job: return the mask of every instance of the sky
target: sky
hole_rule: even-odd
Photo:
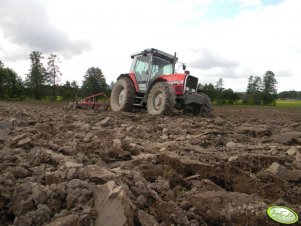
[[[199,78],[199,83],[216,83],[219,78],[223,78],[225,88],[231,88],[235,91],[246,91],[248,79],[251,75],[261,77],[268,70],[273,71],[278,82],[278,92],[289,90],[301,90],[301,0],[295,0],[129,0],[125,1],[117,0],[0,0],[0,60],[8,67],[12,68],[24,79],[30,68],[29,54],[33,51],[41,51],[45,58],[45,67],[47,58],[52,52],[60,56],[61,82],[76,80],[80,86],[86,71],[89,67],[100,67],[108,83],[116,80],[119,75],[129,71],[131,63],[130,54],[149,48],[156,48],[171,54],[176,52],[180,62],[185,63],[191,74]],[[180,68],[177,72],[183,72]]]

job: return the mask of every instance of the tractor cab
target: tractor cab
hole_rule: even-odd
[[[147,91],[148,87],[151,82],[157,78],[162,75],[166,75],[173,74],[174,72],[175,65],[178,59],[174,54],[174,56],[158,50],[151,48],[153,49],[149,49],[130,55],[133,60],[130,72],[135,74],[135,77],[139,88],[139,92],[144,93]]]

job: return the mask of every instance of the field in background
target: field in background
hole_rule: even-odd
[[[270,106],[262,105],[255,105],[243,104],[241,100],[236,102],[233,105],[229,104],[220,105],[214,102],[213,104],[216,108],[217,106],[224,107],[243,108],[241,109],[248,108],[269,108],[267,109],[276,108],[284,108],[297,109],[301,109],[301,100],[276,100],[276,105],[268,105]],[[32,98],[26,98],[22,100],[17,100],[11,99],[7,101],[9,102],[13,102],[39,104],[45,104],[49,103],[64,104],[71,102],[75,102],[75,100],[64,100],[62,96],[57,96],[57,100],[53,102],[53,97],[49,96],[45,97],[40,100],[36,100]],[[78,97],[78,100],[80,101],[84,98]],[[0,100],[1,102],[5,102],[4,100]]]
[[[277,107],[286,108],[301,108],[301,100],[278,100],[276,101],[276,105]]]

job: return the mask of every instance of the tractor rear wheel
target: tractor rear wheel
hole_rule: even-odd
[[[210,99],[207,95],[203,94],[199,94],[204,97],[204,103],[201,105],[194,106],[194,112],[193,110],[194,115],[198,115],[202,117],[209,117],[211,115],[211,111],[212,111]]]
[[[136,93],[134,85],[131,79],[127,77],[123,77],[119,79],[118,80],[113,87],[111,94],[111,99],[110,104],[112,111],[130,111],[132,110],[134,106],[133,106],[135,99]]]
[[[147,109],[149,114],[154,115],[159,115],[163,114],[166,115],[171,114],[173,110],[175,105],[175,95],[172,89],[168,83],[164,82],[157,82],[152,88],[148,96],[147,103]]]

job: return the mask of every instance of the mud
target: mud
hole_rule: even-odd
[[[114,113],[109,111],[65,110],[61,104],[28,104],[0,102],[0,225],[47,225],[51,226],[96,225],[230,225],[279,225],[267,217],[266,210],[269,205],[286,205],[301,215],[301,110],[247,107],[216,107],[212,118],[191,117],[178,112],[171,116],[150,116],[143,110],[132,113]]]

